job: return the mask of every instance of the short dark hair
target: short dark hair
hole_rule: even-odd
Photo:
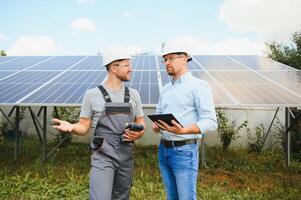
[[[189,62],[193,59],[185,52],[175,52],[173,53],[169,53],[172,54],[181,55],[184,54],[187,58],[188,56],[187,62]],[[163,56],[163,59],[166,55],[170,55],[168,54],[167,54]]]
[[[185,52],[176,52],[176,54],[180,55],[184,54],[187,58],[188,56],[187,62],[189,62],[193,59]]]
[[[107,71],[109,71],[110,66],[112,63],[117,61],[118,62],[125,60],[128,60],[126,59],[117,59],[119,60],[115,60],[110,63],[106,65],[105,66]]]

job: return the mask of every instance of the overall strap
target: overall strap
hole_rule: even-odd
[[[130,99],[130,97],[129,88],[125,86],[124,100],[125,103],[128,103]]]
[[[104,98],[106,102],[112,102],[110,97],[106,89],[101,85],[99,86],[98,87],[102,93]]]

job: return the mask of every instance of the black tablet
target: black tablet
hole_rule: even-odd
[[[169,113],[170,114],[162,114],[146,115],[154,122],[158,122],[158,120],[161,120],[168,124],[169,126],[173,126],[173,123],[172,125],[171,120],[174,120],[175,121],[183,127],[183,125],[175,118],[173,114]]]

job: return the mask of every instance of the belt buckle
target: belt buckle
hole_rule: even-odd
[[[165,148],[169,148],[173,147],[173,145],[172,141],[165,140],[161,140],[161,142]]]

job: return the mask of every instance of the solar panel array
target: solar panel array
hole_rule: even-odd
[[[41,56],[9,57],[0,57],[0,105],[43,105],[47,106],[62,105],[80,105],[86,90],[96,87],[103,82],[107,74],[106,70],[102,65],[102,60],[101,56]],[[222,107],[274,106],[287,107],[301,106],[301,71],[281,63],[258,56],[212,56],[194,55],[192,62],[188,62],[188,67],[193,75],[208,82],[212,89],[216,106]],[[160,56],[154,55],[138,55],[133,57],[132,63],[133,69],[131,81],[124,83],[128,86],[137,89],[140,94],[142,102],[144,106],[153,106],[157,103],[162,86],[170,81],[170,77],[165,73],[165,66]]]

